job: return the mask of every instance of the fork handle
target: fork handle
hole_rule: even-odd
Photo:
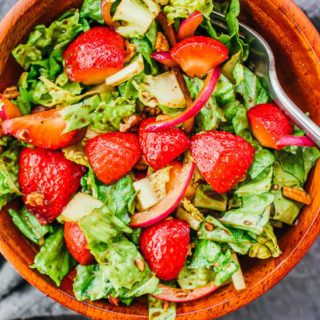
[[[282,88],[277,78],[270,76],[271,87],[269,89],[273,96],[274,101],[280,108],[299,128],[303,129],[307,136],[320,148],[320,127],[301,111],[291,99],[290,99]]]

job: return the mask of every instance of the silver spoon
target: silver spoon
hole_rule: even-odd
[[[248,63],[249,68],[261,79],[264,86],[273,100],[280,108],[299,128],[303,129],[308,137],[320,148],[320,127],[316,124],[300,110],[284,91],[278,79],[275,64],[275,58],[271,48],[264,38],[250,27],[242,23],[239,23],[240,37],[244,38],[250,45],[250,53]],[[212,24],[225,30],[227,29],[225,22],[225,15],[215,11],[213,11],[211,17]]]

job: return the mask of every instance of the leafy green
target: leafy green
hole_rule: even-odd
[[[79,301],[88,300],[92,301],[97,300],[104,298],[107,298],[109,293],[114,289],[107,277],[104,265],[90,265],[86,266],[78,264],[77,269],[77,274],[75,278],[74,277],[73,289],[75,296]]]
[[[80,11],[80,16],[84,18],[89,18],[99,23],[100,24],[105,24],[104,20],[102,16],[101,7],[101,0],[85,0]]]
[[[176,318],[176,303],[172,302],[167,303],[169,305],[164,308],[165,301],[161,300],[153,297],[149,295],[148,297],[149,315],[149,320],[175,320]]]
[[[249,252],[249,256],[253,258],[266,259],[272,257],[276,258],[280,256],[281,255],[281,251],[278,245],[276,236],[275,235],[273,231],[273,228],[269,222],[265,227],[264,230],[263,234],[259,235],[256,239],[257,243],[253,244]]]
[[[232,124],[234,129],[235,134],[240,136],[244,138],[246,140],[252,144],[253,140],[251,132],[249,128],[249,123],[247,118],[246,111],[245,107],[241,104],[237,104],[237,111],[235,115],[232,120]]]
[[[180,272],[177,279],[178,283],[182,289],[192,289],[204,286],[211,282],[213,282],[215,278],[216,274],[211,268],[207,268],[205,267],[197,269],[189,269],[187,265],[185,265],[183,269]]]
[[[132,181],[129,175],[126,175],[114,184],[110,185],[105,185],[98,182],[98,200],[102,201],[106,205],[110,211],[126,224],[130,223],[130,218],[128,214],[129,213],[133,214],[135,209],[135,198],[136,194],[134,190]]]
[[[209,17],[210,14],[213,8],[212,0],[194,0],[196,1],[190,0],[170,0],[168,4],[163,9],[166,14],[170,24],[174,23],[174,19],[179,18],[186,18],[194,12],[196,11],[200,11],[204,16]]]
[[[269,102],[269,97],[267,92],[261,84],[257,76],[253,73],[246,67],[239,63],[235,67],[233,72],[236,83],[235,89],[237,93],[239,93],[243,98],[246,109],[249,109],[257,104],[261,104]]]
[[[219,194],[212,189],[209,185],[205,184],[202,184],[197,187],[195,196],[194,201],[194,205],[197,207],[204,208],[221,211],[226,211],[227,203],[228,199],[226,194]]]
[[[270,191],[272,185],[273,171],[273,166],[269,166],[269,167],[265,169],[257,176],[251,180],[241,185],[235,192],[235,193],[239,195],[248,194],[258,194]]]
[[[60,286],[61,282],[64,277],[74,265],[74,261],[66,246],[64,239],[64,231],[62,225],[52,234],[47,237],[44,244],[35,258],[34,263],[30,268],[36,268],[40,273],[48,275],[56,284],[58,286]]]
[[[44,242],[44,236],[48,233],[53,233],[53,227],[49,225],[44,226],[40,224],[36,217],[27,210],[24,206],[23,209],[19,212],[13,209],[9,209],[8,212],[12,218],[12,220],[15,225],[20,231],[24,235],[29,239],[39,245],[42,245]]]
[[[274,155],[269,151],[268,150],[263,148],[258,148],[260,149],[256,150],[255,156],[252,164],[248,172],[251,179],[255,178],[267,168],[273,164],[275,160],[275,159]]]
[[[302,153],[303,157],[305,174],[304,177],[303,181],[305,182],[307,179],[311,169],[312,169],[320,157],[320,152],[318,148],[314,147],[304,147],[306,148],[302,148]]]
[[[251,194],[243,196],[243,207],[236,209],[231,210],[225,213],[221,219],[221,222],[227,225],[232,226],[244,230],[250,231],[257,234],[261,234],[263,231],[263,229],[268,222],[270,215],[270,206],[274,199],[273,195],[270,193],[263,193],[261,194]]]

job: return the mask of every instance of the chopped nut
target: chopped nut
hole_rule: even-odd
[[[245,220],[244,223],[245,225],[249,225],[247,226],[254,224],[252,222]]]
[[[184,290],[180,290],[176,292],[176,297],[179,298],[183,298],[187,297],[189,293],[187,292],[189,291]]]
[[[144,259],[139,258],[137,259],[135,259],[134,262],[139,271],[143,272],[145,268],[145,264],[143,260]]]
[[[214,262],[212,264],[215,268],[219,268],[220,267],[219,264],[218,264]]]
[[[304,191],[296,188],[292,188],[290,187],[284,186],[282,190],[284,196],[288,198],[304,204],[309,205],[311,204],[312,200],[310,196]]]
[[[191,248],[195,248],[195,243],[191,243]]]
[[[278,184],[274,184],[272,187],[272,190],[276,191],[279,190],[279,185]]]
[[[198,231],[197,234],[199,236],[201,236],[202,232],[203,231]]]
[[[163,309],[164,311],[168,309],[169,305],[168,301],[164,301],[163,305]]]
[[[275,214],[275,207],[273,203],[272,203],[270,207],[270,215],[272,218]]]
[[[3,97],[10,100],[16,99],[20,94],[16,86],[12,86],[5,89],[5,91],[3,93]]]
[[[124,123],[121,123],[120,126],[120,132],[127,132],[131,130],[132,131],[137,131],[138,129],[138,127],[142,121],[142,118],[138,115],[132,115],[123,119]]]
[[[145,113],[149,114],[151,116],[156,116],[162,113],[161,109],[158,107],[145,107],[144,112]]]
[[[124,62],[126,63],[130,61],[135,55],[136,53],[136,48],[134,44],[129,42],[128,40],[125,40],[126,51],[125,54],[125,58]]]
[[[145,159],[144,155],[143,154],[140,159],[138,161],[134,166],[135,169],[141,171],[143,171],[147,169],[148,168],[148,164]]]
[[[156,117],[156,121],[164,121],[170,119],[170,116],[166,115],[160,115]]]
[[[3,151],[3,149],[0,145],[0,155]]]
[[[171,216],[168,217],[164,220],[168,220],[166,221],[171,220],[174,218]]]
[[[44,202],[44,194],[39,192],[35,192],[28,194],[26,197],[26,201],[25,203],[31,206],[39,206],[43,204]]]
[[[155,51],[158,52],[166,52],[170,50],[170,47],[167,39],[163,33],[161,32],[157,32],[156,36],[155,47]]]
[[[208,231],[213,231],[214,229],[214,225],[213,225],[209,223],[205,223],[205,229]]]
[[[188,254],[188,256],[192,256],[192,248],[191,243],[188,248],[187,256]]]

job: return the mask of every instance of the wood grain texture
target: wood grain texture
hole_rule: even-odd
[[[289,96],[305,111],[309,111],[313,120],[320,123],[320,47],[320,36],[301,10],[291,0],[242,0],[242,20],[253,27],[265,37],[273,49],[276,57],[279,78]],[[247,289],[241,292],[235,291],[232,285],[222,288],[210,296],[194,302],[178,305],[178,319],[212,319],[227,314],[250,302],[267,291],[286,275],[302,258],[315,240],[320,231],[320,162],[312,172],[307,189],[314,200],[311,205],[303,210],[295,226],[287,229],[284,233],[279,235],[279,243],[283,253],[281,257],[264,261],[243,258],[241,262],[246,280]],[[0,214],[0,251],[26,280],[53,299],[67,307],[94,319],[147,319],[147,301],[145,297],[137,300],[131,307],[122,306],[117,308],[104,301],[94,302],[78,302],[74,297],[72,291],[72,280],[74,276],[74,270],[69,274],[59,288],[47,277],[30,268],[38,248],[23,237],[13,224],[8,214],[3,210]],[[10,12],[0,25],[0,90],[16,82],[18,76],[21,71],[10,56],[11,50],[18,44],[26,38],[32,27],[40,23],[48,23],[68,9],[80,5],[82,0],[21,0]]]

